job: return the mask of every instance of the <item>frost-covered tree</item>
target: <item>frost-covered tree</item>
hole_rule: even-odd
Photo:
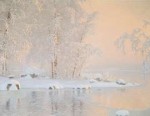
[[[42,5],[40,8],[40,13],[46,14],[45,19],[49,19],[47,23],[47,21],[41,21],[37,24],[41,23],[46,25],[42,27],[48,29],[48,37],[50,41],[49,45],[50,45],[49,51],[51,63],[50,65],[52,78],[59,77],[66,77],[70,78],[79,76],[80,74],[78,70],[80,62],[78,61],[79,57],[81,61],[87,59],[79,56],[81,56],[86,53],[92,53],[89,51],[92,51],[87,47],[85,46],[89,46],[83,43],[83,40],[86,34],[91,23],[93,16],[94,18],[95,13],[91,14],[88,14],[82,9],[80,1],[70,0],[65,0],[63,1],[59,0],[45,1],[46,2],[42,2],[43,6],[46,6],[42,8]],[[83,49],[85,49],[90,52],[83,52],[82,51]],[[70,62],[67,64],[68,61],[72,61]],[[39,0],[38,2],[41,4]],[[48,3],[51,2],[51,4]]]
[[[3,0],[5,1],[0,1],[1,8],[0,13],[4,13],[4,19],[5,19],[4,23],[7,27],[7,35],[6,30],[0,33],[8,38],[7,42],[11,45],[7,45],[8,49],[12,52],[6,54],[11,58],[7,61],[9,65],[9,69],[10,74],[16,72],[14,73],[20,74],[24,72],[29,69],[37,69],[42,71],[38,73],[43,73],[49,75],[53,78],[75,78],[79,77],[82,69],[89,55],[93,53],[94,51],[90,45],[84,44],[83,41],[87,33],[90,26],[95,13],[90,14],[86,13],[82,7],[83,1],[79,0],[34,0],[30,1],[26,0],[17,0],[7,1]],[[1,48],[5,48],[3,44],[0,44],[3,45]]]
[[[146,72],[150,71],[150,21],[144,20],[144,24],[140,27],[136,28],[130,33],[125,33],[121,36],[120,37],[116,42],[116,44],[118,47],[119,48],[124,52],[125,52],[125,43],[126,41],[130,41],[132,49],[136,54],[137,52],[142,54],[144,58],[143,64],[144,68],[145,73]]]
[[[1,65],[1,69],[2,75],[6,75],[5,74],[7,70],[7,63],[6,65],[7,61],[7,27],[6,29],[7,22],[6,24],[5,20],[1,20],[1,26],[2,24],[4,28],[3,29],[1,28],[0,32],[1,30],[0,39],[1,39],[0,44],[0,59],[1,61],[0,60]]]
[[[24,53],[27,48],[27,47],[24,42],[28,40],[23,38],[23,33],[24,33],[22,29],[15,23],[17,22],[17,24],[20,16],[19,12],[19,10],[17,11],[18,6],[16,4],[17,1],[0,1],[0,5],[2,6],[0,10],[1,15],[0,20],[1,30],[0,35],[1,39],[0,43],[1,49],[1,64],[2,68],[1,73],[3,75],[8,75],[14,73],[15,69],[16,66],[17,68],[17,64],[15,63],[19,63],[21,59],[21,57],[24,57],[25,53]],[[16,20],[17,18],[17,21]]]
[[[61,1],[61,2],[58,0],[54,1],[54,6],[55,10],[54,15],[54,23],[51,23],[52,25],[55,24],[54,25],[51,31],[54,39],[53,44],[55,49],[54,50],[54,51],[59,49],[56,48],[65,47],[69,47],[64,49],[68,49],[72,52],[68,53],[63,49],[65,48],[61,48],[62,50],[63,51],[59,52],[59,57],[55,51],[53,57],[54,55],[52,66],[52,70],[53,70],[54,70],[54,74],[57,75],[57,73],[61,74],[62,75],[60,76],[65,75],[65,77],[76,77],[80,75],[81,74],[77,71],[75,70],[79,70],[79,66],[78,66],[81,62],[79,62],[79,58],[82,62],[83,59],[83,57],[79,57],[88,52],[82,52],[83,48],[84,49],[91,51],[90,50],[85,48],[88,48],[86,47],[87,45],[82,43],[85,35],[86,35],[88,27],[90,26],[92,19],[93,18],[95,14],[90,14],[90,15],[84,12],[80,5],[80,1],[69,0]],[[69,61],[67,60],[74,60],[68,64],[65,63]],[[67,58],[61,57],[65,54]],[[73,56],[69,58],[69,55]],[[62,71],[60,71],[60,66],[61,68]],[[53,75],[53,71],[52,72],[52,76]],[[86,59],[85,57],[84,60]],[[69,70],[69,74],[68,72]]]
[[[8,49],[12,47],[11,43],[14,43],[12,42],[14,41],[10,40],[9,35],[8,35],[11,22],[11,15],[10,10],[8,10],[6,6],[6,8],[3,7],[3,5],[1,5],[1,14],[0,23],[1,27],[0,30],[0,40],[1,38],[0,45],[0,57],[1,63],[0,61],[1,65],[1,73],[2,75],[6,75],[6,73],[8,69],[8,65],[9,55],[7,54],[11,54],[10,50]],[[1,2],[2,3],[4,4],[5,3]],[[6,2],[5,4],[7,4]]]

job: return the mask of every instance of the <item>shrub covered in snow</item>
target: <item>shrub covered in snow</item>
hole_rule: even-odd
[[[19,90],[20,88],[20,83],[17,81],[12,79],[8,79],[10,80],[7,80],[0,84],[0,90],[9,90],[7,91],[12,90]]]
[[[31,75],[27,75],[22,78],[31,79],[32,79],[32,76]]]
[[[37,78],[38,76],[39,75],[34,73],[29,75],[33,78]]]
[[[12,75],[9,75],[8,78],[10,79],[12,79],[16,76]]]
[[[96,77],[95,80],[98,81],[102,81],[102,78],[100,77]]]
[[[116,81],[117,84],[122,85],[126,85],[126,82],[124,80],[120,79]]]
[[[38,74],[33,73],[31,74],[24,74],[20,75],[22,79],[23,78],[28,78],[26,79],[37,78],[38,76]]]
[[[64,87],[62,85],[58,84],[51,84],[48,89],[52,90],[57,89],[62,89]]]
[[[129,116],[129,114],[130,116],[129,111],[125,110],[120,110],[116,112],[116,116]]]
[[[89,82],[92,83],[96,83],[98,81],[94,79],[90,79]]]

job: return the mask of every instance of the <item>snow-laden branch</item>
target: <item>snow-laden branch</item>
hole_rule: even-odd
[[[0,2],[0,7],[3,3],[3,8],[0,8],[0,13],[4,13],[3,17],[5,21],[3,21],[3,26],[1,23],[0,25],[6,29],[0,29],[0,34],[7,44],[7,48],[6,52],[7,60],[5,60],[7,63],[7,74],[15,73],[18,74],[25,72],[26,68],[34,68],[44,70],[46,75],[50,75],[54,78],[60,78],[63,76],[69,78],[77,78],[80,74],[86,62],[86,60],[91,54],[95,53],[92,47],[82,42],[90,30],[92,23],[93,18],[95,17],[96,13],[89,14],[80,6],[85,2],[78,0],[80,1],[74,0],[35,0],[13,0],[11,1],[4,1]],[[12,67],[14,67],[19,71],[14,72]],[[4,49],[3,44],[0,44],[0,47]],[[2,57],[2,61],[4,61],[4,57]]]
[[[150,22],[146,20],[144,20],[144,22],[143,26],[139,27],[135,29],[130,33],[125,33],[117,39],[116,44],[118,48],[125,52],[125,43],[128,39],[130,41],[132,49],[134,52],[138,52],[142,54],[144,58],[143,65],[144,66],[146,71],[149,70],[150,72]]]

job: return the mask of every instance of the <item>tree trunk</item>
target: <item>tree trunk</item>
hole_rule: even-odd
[[[4,57],[3,61],[4,59],[2,66],[2,75],[6,76],[7,68],[6,57],[7,59],[6,52],[5,50],[3,55]]]
[[[79,48],[77,52],[77,57],[76,58],[74,67],[72,75],[73,79],[75,77],[77,68],[78,62],[77,58],[81,55],[79,55],[80,53]]]
[[[53,79],[54,77],[54,71],[53,62],[51,62],[51,69],[52,67],[51,74],[53,75],[51,75]]]

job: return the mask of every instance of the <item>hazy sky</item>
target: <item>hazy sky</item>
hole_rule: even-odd
[[[149,19],[150,17],[150,0],[88,0],[84,6],[88,12],[90,12],[97,11],[97,15],[94,21],[94,24],[93,31],[90,36],[88,35],[86,39],[86,42],[91,44],[99,48],[100,48],[103,53],[101,57],[97,56],[93,58],[92,57],[89,63],[88,61],[87,67],[91,66],[95,68],[101,68],[121,67],[119,66],[125,67],[129,65],[131,65],[135,66],[136,64],[140,64],[142,60],[142,58],[140,55],[134,54],[133,53],[129,46],[128,42],[127,45],[126,54],[121,53],[114,44],[115,40],[125,32],[131,32],[133,29],[142,25],[144,19]]]

